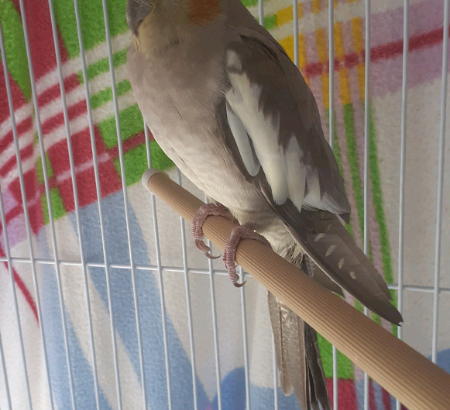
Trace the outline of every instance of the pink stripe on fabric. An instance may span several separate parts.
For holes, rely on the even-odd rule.
[[[409,36],[414,37],[443,26],[443,0],[427,0],[419,3],[409,6]],[[386,43],[403,40],[403,6],[396,9],[371,15],[371,47],[378,46]]]
[[[441,77],[442,53],[442,43],[419,49],[409,53],[408,62],[408,89],[412,88]],[[400,54],[394,58],[379,60],[371,64],[371,97],[379,97],[400,91],[402,84],[402,55]]]

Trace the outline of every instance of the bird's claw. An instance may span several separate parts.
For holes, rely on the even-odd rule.
[[[223,256],[223,259],[230,278],[235,287],[241,287],[247,282],[239,283],[239,276],[236,271],[236,249],[241,239],[251,239],[256,240],[271,248],[269,242],[262,236],[255,232],[255,226],[251,223],[246,223],[233,229],[230,237],[227,242]],[[222,216],[234,222],[237,222],[226,207],[220,204],[211,203],[201,206],[198,211],[193,220],[192,227],[192,232],[197,248],[203,252],[209,259],[216,259],[220,256],[214,256],[210,254],[211,248],[204,243],[203,224],[208,216]]]
[[[221,256],[215,256],[210,253],[211,249],[209,246],[207,246],[203,240],[204,239],[196,239],[195,242],[195,244],[199,250],[201,250],[205,255],[207,257],[211,259],[217,259]]]
[[[211,259],[216,259],[221,256],[214,256],[209,252],[211,251],[210,247],[205,244],[204,239],[203,229],[202,228],[205,221],[208,216],[222,216],[232,221],[235,220],[227,208],[221,204],[209,203],[211,204],[206,204],[200,207],[193,220],[192,227],[192,234],[194,238],[197,248],[203,252],[205,256]]]
[[[271,246],[267,240],[261,235],[255,232],[254,224],[250,223],[246,223],[233,229],[230,237],[227,242],[223,256],[223,260],[228,271],[229,276],[232,282],[235,287],[241,287],[247,282],[239,283],[238,284],[239,276],[236,271],[236,253],[237,247],[241,239],[249,239],[256,240],[271,248]]]

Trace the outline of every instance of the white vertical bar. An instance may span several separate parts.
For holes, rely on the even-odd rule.
[[[246,311],[245,286],[240,287],[241,301],[241,310],[242,320],[243,334],[244,356],[245,381],[246,399],[246,409],[251,410],[250,384],[250,381],[248,349],[247,324]],[[241,279],[241,283],[245,282],[244,281],[244,272],[240,266],[239,269],[239,274]]]
[[[105,241],[104,222],[102,206],[102,200],[99,173],[95,136],[90,97],[89,85],[83,40],[82,36],[81,23],[79,11],[78,0],[74,0],[74,6],[76,21],[78,39],[80,50],[80,54],[85,92],[91,143],[91,147],[93,156],[94,174],[100,226],[100,230],[105,268],[106,285],[107,287],[108,307],[110,316],[110,322],[112,338],[113,356],[116,384],[116,389],[118,405],[119,410],[122,410],[122,406],[120,382],[116,337],[112,299],[109,266]]]
[[[299,34],[298,13],[298,0],[293,0],[293,26],[294,48],[294,62],[297,67],[299,66]]]
[[[193,385],[193,398],[194,410],[198,410],[198,395],[196,375],[194,334],[193,327],[192,311],[190,291],[189,278],[187,255],[186,236],[185,223],[184,219],[180,216],[180,222],[182,246],[183,266],[183,270],[185,282],[187,308],[188,324],[190,345],[191,365]],[[178,184],[182,187],[182,179],[180,170],[177,167],[177,176]]]
[[[211,304],[213,325],[214,347],[216,367],[216,380],[217,390],[218,406],[218,410],[222,410],[222,401],[221,378],[220,364],[219,345],[218,337],[217,314],[215,294],[215,286],[214,282],[215,272],[214,272],[212,259],[208,259],[208,269],[210,278],[210,282]],[[205,203],[210,203],[209,199],[205,194]],[[211,248],[212,246],[211,241],[207,240],[207,245]]]
[[[329,0],[329,25],[328,23],[329,31],[329,94],[329,142],[332,149],[334,148],[334,0]]]
[[[440,255],[441,241],[442,219],[443,193],[444,171],[445,145],[446,116],[447,94],[448,57],[449,18],[449,0],[444,0],[443,44],[442,69],[441,112],[439,147],[438,178],[438,192],[437,207],[436,230],[435,253],[434,291],[433,312],[432,347],[432,361],[436,364],[437,354],[438,332],[439,297],[440,269]]]
[[[399,213],[399,232],[398,255],[398,298],[397,307],[400,313],[403,311],[403,278],[404,224],[404,208],[405,186],[405,173],[406,151],[406,138],[407,116],[407,80],[408,62],[409,40],[408,24],[409,18],[409,0],[404,0],[403,27],[403,55],[402,78],[402,89],[401,134],[400,160]],[[402,339],[402,327],[398,327],[397,332],[398,338]],[[401,410],[401,403],[396,399],[396,409]]]
[[[274,410],[278,410],[279,409],[278,398],[278,375],[277,360],[276,355],[275,340],[273,334],[272,335],[272,343],[273,363],[273,374],[274,394]]]
[[[57,64],[58,77],[61,95],[65,129],[69,158],[71,179],[72,183],[74,199],[76,221],[81,261],[83,272],[88,323],[93,373],[95,398],[97,410],[100,409],[99,393],[97,369],[95,348],[93,331],[91,307],[89,293],[87,270],[84,255],[84,250],[79,212],[78,189],[77,191],[74,160],[69,121],[62,67],[56,21],[54,13],[53,0],[48,0],[50,12],[52,31],[55,53]]]
[[[15,151],[19,176],[20,186],[27,236],[31,265],[32,277],[34,285],[37,311],[40,330],[43,343],[43,351],[46,379],[48,386],[51,406],[52,410],[54,409],[52,389],[50,378],[45,332],[43,324],[42,312],[39,291],[34,253],[32,242],[32,238],[26,193],[25,188],[24,176],[21,162],[19,142],[15,118],[10,81],[8,75],[8,70],[2,30],[0,25],[1,41],[1,47],[2,57],[8,101],[9,110],[11,119]],[[6,231],[6,220],[3,226]],[[12,279],[14,286],[14,276],[13,274]],[[30,399],[30,409],[31,407],[31,396]],[[10,264],[10,269],[12,269],[12,265]],[[24,31],[26,26],[24,25]]]
[[[369,144],[370,120],[369,100],[370,92],[370,0],[365,0],[365,96],[364,119],[364,158],[363,185],[364,207],[363,230],[363,235],[364,253],[368,256],[369,246],[368,208],[369,188],[369,152],[370,148]],[[369,410],[369,376],[364,372],[364,410]],[[364,307],[364,313],[368,316],[368,309]]]
[[[0,185],[0,214],[1,224],[3,228],[4,241],[5,245],[5,252],[8,265],[8,269],[9,273],[15,313],[17,323],[23,367],[25,379],[26,393],[29,410],[33,409],[31,398],[30,387],[25,354],[24,343],[21,325],[19,309],[15,284],[14,273],[11,255],[6,221],[3,203],[2,191]],[[5,82],[7,91],[7,95],[13,131],[13,134],[17,134],[17,130],[15,121],[11,90],[8,75],[6,55],[1,20],[0,21],[0,43],[1,59],[3,63],[3,69],[5,77]]]
[[[50,232],[55,263],[55,272],[57,283],[58,294],[60,305],[60,312],[62,320],[63,334],[64,343],[66,354],[66,362],[68,371],[69,385],[72,408],[76,410],[76,406],[72,366],[65,310],[64,297],[63,293],[60,268],[56,238],[52,205],[49,185],[49,181],[43,137],[42,129],[40,119],[40,112],[37,97],[36,84],[34,75],[34,71],[28,34],[26,15],[23,0],[20,0],[20,9],[22,18],[23,30],[25,41],[30,81],[32,92],[32,98],[35,111],[35,118],[38,136],[38,140],[44,179],[44,183],[50,223]]]
[[[146,385],[145,370],[142,343],[142,338],[140,317],[138,296],[136,282],[136,275],[129,218],[127,187],[124,160],[123,144],[120,127],[119,113],[119,109],[114,68],[112,48],[108,14],[106,0],[102,0],[107,47],[109,65],[111,78],[114,107],[118,145],[120,169],[124,204],[124,209],[127,235],[128,247],[130,262],[134,307],[135,311],[136,325],[140,370],[143,395],[143,408],[147,409],[147,398]]]
[[[264,26],[264,13],[263,0],[258,0],[258,13],[259,21],[260,25]]]
[[[332,149],[334,148],[334,0],[328,0],[329,5],[328,22],[328,26],[329,42],[328,46],[329,56],[329,143]],[[337,410],[339,405],[338,402],[338,371],[337,350],[335,346],[332,346],[333,379],[333,410]]]
[[[163,340],[165,356],[166,378],[166,382],[168,398],[168,409],[172,410],[172,402],[171,385],[169,356],[167,330],[165,304],[164,285],[163,281],[162,270],[160,246],[158,224],[156,208],[156,202],[155,195],[151,194],[152,213],[154,230],[155,244],[156,257],[158,276],[160,291],[161,315],[163,335]],[[147,154],[148,166],[150,169],[152,165],[149,133],[147,127],[144,122],[144,129]]]
[[[339,405],[338,402],[338,387],[339,389],[338,382],[338,365],[337,354],[337,350],[335,346],[332,346],[332,352],[333,374],[333,410],[337,410]]]
[[[296,62],[297,67],[298,65],[298,5],[297,0],[293,0],[293,6],[294,34],[294,59]],[[275,349],[275,344],[272,336],[273,360],[274,382],[274,409],[278,410],[279,407],[278,402],[278,392],[277,388],[278,386],[278,378],[276,358]],[[264,13],[263,0],[258,0],[258,5],[259,23],[264,26]],[[248,410],[250,410],[250,402],[247,403]],[[247,397],[250,397],[249,393],[247,393]],[[247,355],[246,353],[247,361],[248,359]]]
[[[12,410],[11,395],[9,385],[7,372],[4,353],[3,349],[1,332],[0,335],[0,360],[2,368],[3,378],[4,380],[7,399],[8,405],[8,410]]]
[[[147,126],[144,121],[144,132],[146,148],[147,163],[149,168],[151,167],[152,161],[151,157],[150,140],[149,130]]]

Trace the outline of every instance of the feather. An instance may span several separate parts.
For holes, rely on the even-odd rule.
[[[228,72],[232,92],[227,92],[227,101],[236,116],[240,118],[262,169],[254,178],[247,173],[247,178],[260,188],[272,208],[281,217],[287,228],[299,245],[330,279],[345,289],[369,309],[393,323],[398,324],[402,321],[401,315],[389,301],[390,293],[383,279],[340,222],[337,215],[347,220],[350,209],[344,190],[343,183],[332,150],[324,137],[316,103],[301,74],[269,34],[260,29],[239,28],[234,40],[230,42],[229,47],[233,63]],[[233,143],[239,145],[240,136],[230,132]],[[239,149],[233,153],[242,161],[245,151]],[[240,99],[228,97],[239,94]]]
[[[280,384],[283,391],[286,395],[290,395],[294,390],[301,409],[312,410],[319,410],[319,402],[324,410],[332,410],[326,386],[325,377],[318,345],[316,332],[285,305],[280,302],[269,292],[268,297],[269,312],[271,318]]]
[[[320,124],[320,118],[314,98],[300,73],[267,32],[266,36],[253,29],[239,28],[227,47],[227,73],[230,86],[225,95],[228,116],[239,118],[244,129],[236,130],[235,120],[228,124],[231,130],[222,130],[228,146],[236,144],[239,150],[235,154],[246,166],[246,171],[251,180],[256,175],[252,166],[248,166],[254,159],[250,154],[254,152],[268,183],[273,201],[278,205],[283,205],[289,198],[300,212],[303,206],[309,209],[321,209],[346,216],[351,211],[344,190],[343,181],[332,151],[325,139]],[[244,147],[241,142],[246,132],[249,138]],[[292,65],[296,71],[296,76],[292,72]],[[248,149],[248,142],[253,149]]]
[[[280,386],[285,394],[286,395],[291,395],[293,391],[293,387],[289,379],[289,375],[287,368],[286,358],[284,353],[282,337],[283,333],[282,318],[282,314],[278,300],[268,291],[268,305],[274,339],[275,351],[279,373]]]
[[[384,280],[355,242],[335,215],[327,212],[309,212],[315,226],[313,231],[305,231],[300,225],[290,222],[288,217],[281,210],[280,215],[291,233],[305,252],[329,277],[373,312],[394,324],[398,325],[404,320],[398,310],[389,302],[390,293]],[[303,210],[302,215],[307,212]]]
[[[260,164],[257,159],[254,153],[254,150],[246,130],[239,117],[235,114],[227,102],[226,107],[227,117],[229,125],[234,137],[245,166],[247,170],[251,176],[256,176],[260,169]]]

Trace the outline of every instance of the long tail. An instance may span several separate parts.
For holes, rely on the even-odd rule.
[[[275,348],[281,388],[286,395],[290,395],[294,390],[301,410],[320,410],[319,402],[323,410],[331,410],[331,405],[327,390],[325,377],[318,345],[316,332],[285,305],[280,302],[269,291],[268,296],[268,303],[275,343]]]
[[[306,220],[300,223],[285,224],[304,251],[322,271],[326,273],[331,279],[348,292],[373,312],[394,324],[399,325],[403,320],[402,316],[390,302],[391,296],[387,286],[383,278],[360,248],[356,244],[353,238],[347,231],[336,215],[323,211],[316,211],[312,212],[302,211],[301,217]]]

